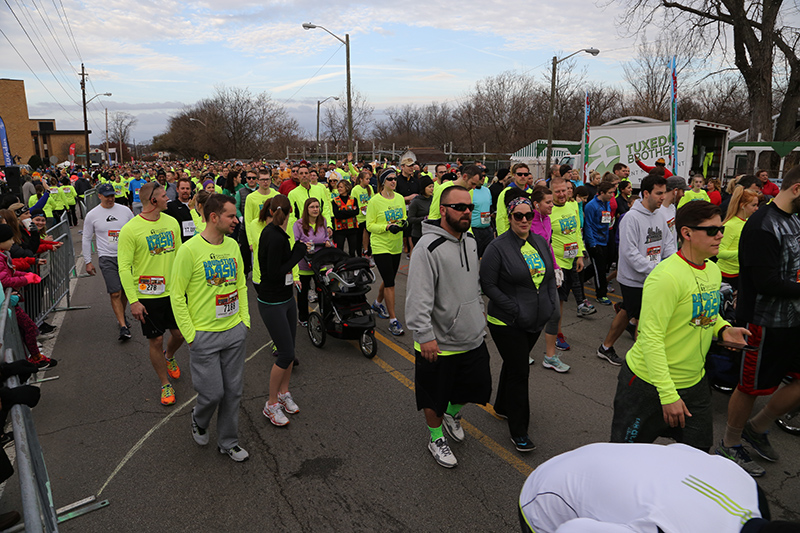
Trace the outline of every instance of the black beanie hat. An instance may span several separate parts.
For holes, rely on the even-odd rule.
[[[433,180],[428,175],[421,177],[419,181],[419,188],[420,192],[424,192],[425,188],[432,184],[433,184]]]
[[[4,223],[5,224],[0,224],[0,243],[5,242],[11,239],[13,239],[14,235],[12,230],[9,225]]]

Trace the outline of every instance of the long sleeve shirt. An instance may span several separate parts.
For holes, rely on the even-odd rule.
[[[585,238],[586,246],[591,248],[597,246],[606,246],[608,243],[608,238],[609,228],[612,220],[609,202],[604,202],[599,199],[599,196],[595,196],[591,201],[587,202],[584,208]]]

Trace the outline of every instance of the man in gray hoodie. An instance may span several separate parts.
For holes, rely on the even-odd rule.
[[[623,299],[622,307],[615,317],[606,338],[597,351],[597,356],[606,360],[616,366],[620,366],[622,361],[615,352],[613,345],[622,333],[629,327],[635,333],[636,326],[629,321],[638,320],[642,302],[643,285],[648,274],[662,261],[677,251],[677,247],[663,210],[659,209],[663,203],[666,192],[667,180],[661,176],[650,174],[643,179],[640,186],[641,199],[637,199],[632,207],[625,215],[619,225],[620,238],[617,280],[621,288]]]
[[[443,427],[454,441],[461,442],[465,436],[461,423],[461,409],[465,403],[487,404],[491,394],[491,378],[488,350],[484,341],[485,318],[483,301],[479,292],[479,266],[476,239],[468,233],[473,205],[468,190],[455,184],[443,191],[439,208],[442,219],[425,221],[422,225],[422,237],[413,251],[409,268],[405,314],[408,328],[413,332],[415,348],[415,383],[417,408],[423,410],[430,433],[428,449],[439,464],[447,468],[455,467],[457,462],[442,431]]]

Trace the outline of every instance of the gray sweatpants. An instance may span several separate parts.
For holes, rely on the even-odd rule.
[[[206,332],[198,331],[189,349],[193,385],[198,395],[194,413],[195,422],[202,428],[208,428],[214,412],[218,408],[217,430],[219,447],[226,450],[238,445],[238,414],[243,388],[243,376],[245,356],[247,328],[243,322],[231,329],[223,332]]]

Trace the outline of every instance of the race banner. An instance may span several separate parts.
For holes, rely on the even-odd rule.
[[[676,56],[673,56],[671,63],[671,93],[670,112],[670,137],[672,148],[670,155],[670,164],[673,175],[677,175],[678,158],[677,117],[677,83],[676,60]]]
[[[584,146],[583,151],[584,155],[583,162],[583,179],[584,183],[588,183],[589,179],[588,172],[588,161],[590,134],[590,109],[589,94],[586,90],[585,97],[584,128],[583,136],[584,138]]]
[[[11,155],[5,126],[1,116],[0,118],[0,147],[2,148],[3,160],[4,166],[12,166],[14,163]]]

